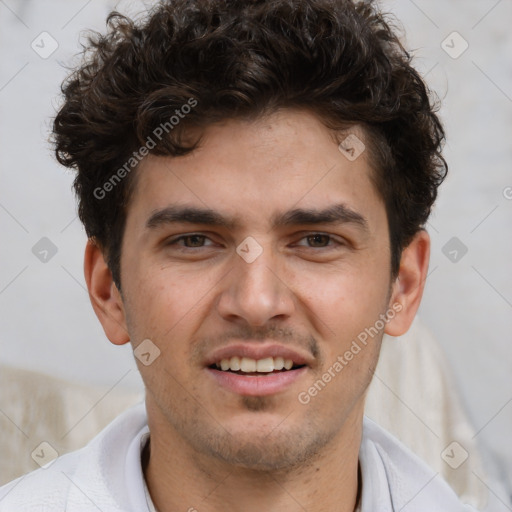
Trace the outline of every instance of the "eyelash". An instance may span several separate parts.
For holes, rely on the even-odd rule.
[[[178,243],[182,240],[189,239],[195,237],[200,237],[206,240],[210,240],[207,236],[200,233],[192,233],[187,235],[182,235],[176,238],[170,240],[166,245],[173,246],[171,245],[178,246],[183,250],[194,249],[201,249],[207,247],[203,245],[198,247],[187,247],[183,245],[179,246]],[[334,239],[332,235],[320,232],[314,232],[306,235],[301,238],[300,241],[307,239],[311,237],[320,236],[327,237],[329,242],[333,242],[340,246],[345,245],[339,241]],[[327,246],[316,247],[306,246],[307,248],[316,249],[326,249],[333,246],[332,244]]]

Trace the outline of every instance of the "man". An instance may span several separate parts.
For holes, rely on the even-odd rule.
[[[0,489],[0,511],[261,511],[469,511],[442,480],[391,436],[363,416],[365,395],[377,362],[383,334],[402,335],[412,322],[421,300],[429,260],[429,237],[423,228],[447,168],[440,152],[444,134],[423,83],[383,16],[370,4],[321,0],[233,2],[179,0],[162,2],[139,24],[117,14],[111,15],[108,35],[91,38],[85,62],[63,85],[65,101],[53,123],[57,155],[62,164],[75,168],[80,217],[90,238],[85,251],[85,276],[92,304],[110,342],[119,345],[131,342],[146,389],[146,403],[126,412],[83,449],[60,458],[50,465]]]

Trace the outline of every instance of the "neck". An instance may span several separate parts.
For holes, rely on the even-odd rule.
[[[273,512],[284,510],[292,512],[333,512],[353,512],[358,504],[361,485],[358,461],[358,455],[362,432],[362,414],[354,421],[348,419],[342,431],[312,461],[292,469],[276,471],[251,469],[226,463],[193,451],[181,438],[161,434],[156,424],[151,429],[151,444],[143,459],[144,474],[153,501],[158,512],[172,512],[178,510],[193,512],[223,512],[227,510],[235,512],[258,512],[262,510]]]

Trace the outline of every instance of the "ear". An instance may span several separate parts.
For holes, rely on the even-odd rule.
[[[391,336],[399,336],[406,333],[413,321],[420,304],[427,275],[430,253],[430,238],[428,234],[425,230],[421,230],[415,236],[411,242],[402,252],[398,275],[392,286],[392,290],[389,307],[398,313],[388,321],[384,332]]]
[[[89,239],[86,245],[84,263],[84,270],[85,278],[92,306],[102,326],[107,337],[113,344],[120,345],[127,343],[130,339],[126,325],[126,321],[124,307],[121,296],[113,280],[112,275],[105,261],[102,250],[92,239]]]

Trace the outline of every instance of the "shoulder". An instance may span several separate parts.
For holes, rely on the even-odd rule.
[[[92,440],[86,447],[58,458],[51,464],[21,477],[0,488],[0,512],[64,512],[68,510],[75,512],[84,512],[101,510],[105,512],[123,511],[123,503],[118,500],[118,495],[122,496],[124,491],[127,454],[137,435],[147,427],[144,404],[138,404],[125,412],[118,417]]]
[[[39,469],[23,476],[7,484],[0,488],[0,512],[50,511],[55,512],[64,512],[66,508],[66,500],[74,473],[83,455],[81,450],[60,457],[48,467]]]
[[[363,425],[363,436],[360,452],[360,459],[363,478],[363,512],[376,507],[382,510],[400,510],[404,512],[430,512],[434,509],[438,512],[477,512],[474,508],[462,503],[443,478],[393,436],[366,416]]]

